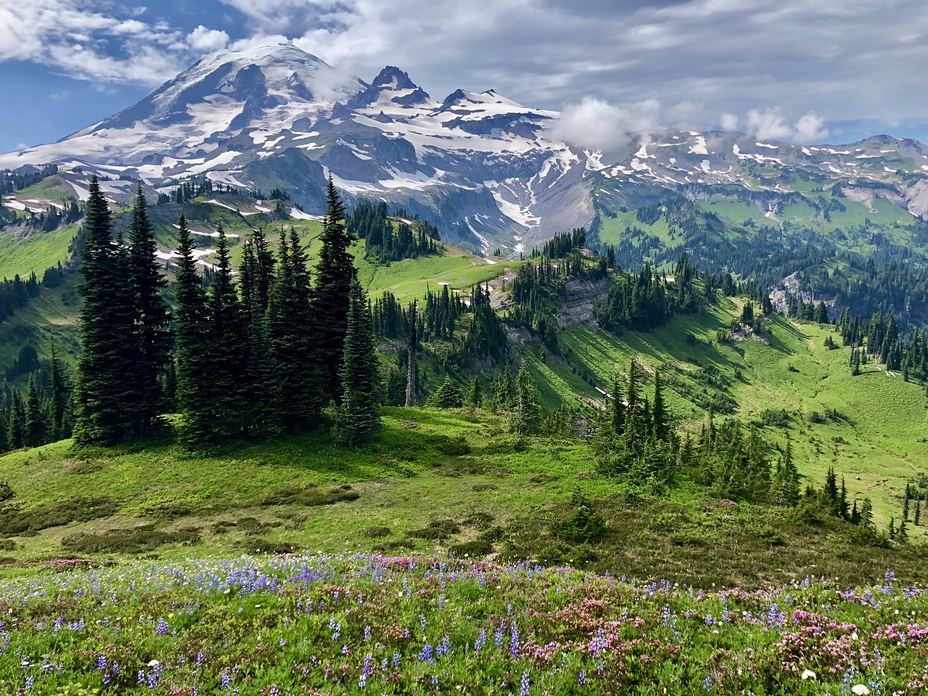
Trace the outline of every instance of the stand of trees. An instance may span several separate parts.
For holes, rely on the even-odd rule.
[[[374,203],[365,200],[358,204],[346,222],[349,233],[366,242],[366,257],[380,263],[385,263],[441,253],[437,228],[422,221],[416,221],[416,230],[404,220],[399,220],[395,228],[389,216],[386,202]]]
[[[179,431],[180,441],[195,449],[246,437],[262,437],[283,431],[298,432],[319,426],[323,407],[332,402],[337,406],[336,433],[339,440],[353,444],[372,437],[378,430],[376,371],[369,303],[356,281],[342,203],[330,179],[327,192],[328,210],[323,223],[323,245],[313,284],[306,266],[306,257],[294,232],[282,235],[276,260],[262,232],[256,230],[245,246],[239,283],[234,282],[226,237],[220,226],[217,244],[218,261],[207,289],[195,266],[192,239],[184,217],[180,217],[173,335],[168,331],[170,317],[163,295],[165,283],[154,259],[154,243],[141,189],[134,210],[129,243],[112,236],[110,214],[95,177],[91,182],[82,258],[81,354],[77,373],[75,441],[80,445],[109,445],[152,435],[164,413],[176,407],[183,416]]]
[[[885,365],[887,370],[902,372],[903,379],[921,382],[928,382],[928,344],[922,331],[916,329],[908,340],[902,335],[894,316],[885,317],[879,313],[874,313],[869,322],[864,323],[858,315],[851,319],[849,310],[845,309],[836,322],[836,328],[842,337],[843,345],[852,347],[850,362],[853,375],[859,374],[860,366],[872,360]]]
[[[638,274],[621,273],[613,280],[606,303],[598,310],[597,319],[604,328],[613,331],[629,328],[639,331],[651,331],[663,325],[676,314],[693,313],[699,310],[702,304],[694,281],[697,275],[696,269],[692,267],[686,254],[682,254],[678,259],[672,281],[653,272],[650,266],[645,265]],[[705,292],[712,292],[712,286],[707,281],[704,285]]]

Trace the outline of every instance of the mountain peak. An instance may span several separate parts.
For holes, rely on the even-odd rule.
[[[412,81],[407,73],[394,66],[386,66],[380,72],[368,88],[353,97],[347,106],[351,108],[366,108],[378,105],[390,105],[404,107],[410,107],[426,103],[430,98],[426,92]]]
[[[401,70],[394,66],[385,66],[374,80],[371,86],[376,88],[383,89],[402,90],[409,89],[417,89],[419,86],[412,82],[407,72]]]

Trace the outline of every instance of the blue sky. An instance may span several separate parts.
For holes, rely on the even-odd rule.
[[[662,0],[645,3],[629,0],[431,0],[162,0],[0,0],[0,80],[5,98],[0,115],[0,152],[56,140],[129,106],[206,53],[247,43],[291,39],[300,47],[369,81],[386,63],[399,66],[438,99],[459,87],[478,90],[493,88],[528,105],[568,111],[579,123],[644,119],[660,125],[705,129],[727,127],[788,141],[847,142],[881,132],[928,140],[928,92],[921,87],[928,60],[928,9],[923,0]]]

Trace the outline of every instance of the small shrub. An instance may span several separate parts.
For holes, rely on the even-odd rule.
[[[241,543],[240,547],[252,553],[280,555],[281,554],[291,553],[297,549],[297,545],[287,542],[277,542],[259,538],[257,539],[249,539]]]
[[[407,536],[411,538],[418,538],[436,540],[443,540],[451,536],[460,532],[460,526],[453,520],[447,518],[442,520],[433,520],[424,528],[408,532]]]
[[[783,546],[785,544],[785,540],[783,534],[776,530],[768,526],[763,526],[755,534],[756,538],[766,545],[773,547]]]
[[[362,536],[369,538],[382,538],[390,535],[391,531],[389,527],[383,526],[373,526],[361,532]]]
[[[601,538],[605,530],[605,521],[594,509],[591,503],[579,489],[575,489],[571,498],[571,504],[572,512],[565,518],[555,521],[552,525],[552,533],[562,540],[576,544],[596,541]]]
[[[489,513],[481,511],[473,513],[466,518],[463,523],[481,530],[488,529],[494,520],[494,516]]]
[[[197,544],[201,540],[198,528],[188,527],[172,533],[156,529],[154,525],[144,525],[135,528],[109,531],[98,534],[82,533],[67,536],[62,541],[63,548],[74,553],[119,553],[138,554],[152,551],[167,543]]]
[[[13,498],[15,494],[8,482],[2,481],[4,482],[0,482],[0,503],[5,502]]]
[[[289,486],[267,496],[261,501],[261,505],[286,505],[295,504],[309,506],[316,506],[332,504],[343,501],[353,501],[359,498],[360,494],[352,489],[348,484],[324,492],[314,487]]]
[[[757,423],[763,427],[787,428],[791,420],[791,416],[784,408],[777,409],[768,408],[760,411]]]
[[[437,448],[440,453],[449,456],[460,456],[470,454],[471,450],[470,446],[466,441],[463,435],[453,439],[441,434],[438,438]]]
[[[2,539],[0,542],[0,551],[12,551],[16,550],[17,546],[15,542],[10,539]]]

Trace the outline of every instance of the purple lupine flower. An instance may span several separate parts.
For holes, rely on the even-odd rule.
[[[167,635],[169,631],[169,626],[167,622],[164,618],[159,618],[155,633],[160,636]]]
[[[393,655],[392,664],[395,669],[400,667],[401,663],[401,658],[399,652],[395,651]]]
[[[530,671],[524,671],[521,678],[520,689],[520,696],[530,696]]]
[[[437,654],[440,656],[449,654],[451,650],[450,645],[450,638],[446,633],[442,639],[437,649]]]
[[[478,651],[485,647],[487,641],[486,630],[481,629],[475,642],[474,647],[474,651]]]
[[[371,638],[371,627],[369,626],[365,626],[364,633],[364,639],[363,637],[364,642],[369,642]]]
[[[419,661],[426,661],[429,665],[434,665],[434,660],[433,649],[430,644],[426,644],[420,652],[418,657]]]
[[[583,686],[587,685],[587,675],[585,671],[581,669],[578,676],[578,685]]]

